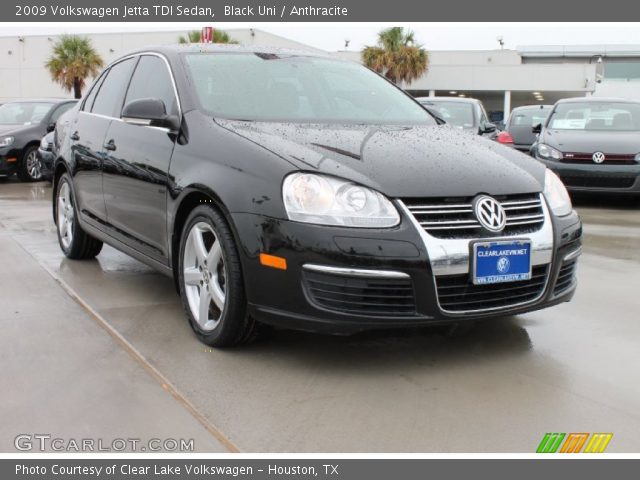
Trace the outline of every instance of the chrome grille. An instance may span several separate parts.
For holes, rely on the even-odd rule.
[[[431,235],[440,238],[464,238],[477,237],[482,235],[483,230],[473,211],[472,198],[455,199],[420,199],[411,198],[402,200],[423,229]],[[501,235],[514,235],[533,232],[539,230],[544,222],[544,213],[540,194],[532,194],[492,197],[500,202],[505,211],[507,218],[506,225]]]

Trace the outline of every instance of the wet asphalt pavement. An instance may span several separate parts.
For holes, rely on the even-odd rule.
[[[121,336],[136,354],[127,359],[158,372],[182,400],[169,408],[158,405],[169,393],[164,389],[143,388],[130,402],[144,406],[149,401],[148,420],[173,424],[180,414],[199,419],[186,429],[199,439],[204,431],[212,436],[199,441],[201,450],[236,449],[249,452],[534,452],[545,432],[613,432],[608,452],[640,452],[640,200],[610,197],[582,197],[573,201],[585,224],[585,246],[578,268],[579,286],[573,302],[534,313],[482,322],[464,336],[449,336],[440,328],[362,334],[350,337],[331,337],[279,330],[254,345],[234,350],[215,351],[199,343],[189,329],[171,280],[107,246],[95,262],[67,261],[58,248],[50,207],[51,189],[47,183],[21,184],[14,180],[0,180],[0,238],[14,250],[5,261],[17,263],[0,274],[2,285],[10,284],[23,262],[33,262],[31,276],[48,291],[15,291],[2,299],[1,337],[31,338],[36,344],[41,331],[29,327],[28,316],[49,316],[53,325],[42,344],[59,345],[47,358],[66,357],[79,348],[74,328],[65,327],[65,312],[54,309],[62,297],[76,295],[86,311],[79,325],[103,322],[108,328],[95,328],[91,336]],[[42,394],[59,400],[40,405],[39,418],[60,416],[60,409],[71,409],[56,428],[74,430],[74,422],[82,422],[84,430],[97,436],[127,430],[128,415],[91,415],[99,408],[71,386],[75,379],[46,362],[37,369],[23,367],[18,347],[15,355],[2,355],[4,384],[21,377],[21,391],[9,394],[10,403]],[[0,436],[12,436],[29,411],[23,409],[9,426],[0,426]],[[131,389],[159,378],[130,373]],[[60,362],[60,368],[74,368],[85,375],[96,367],[85,358],[82,368]],[[51,368],[48,375],[59,379],[42,390],[39,377]],[[99,392],[107,405],[118,392],[103,387]],[[11,443],[3,439],[0,446],[6,452]],[[24,319],[24,328],[16,328],[16,319]],[[125,348],[116,341],[111,349]]]

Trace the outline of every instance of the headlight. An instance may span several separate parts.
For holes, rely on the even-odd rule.
[[[544,195],[553,213],[558,216],[565,216],[572,212],[572,206],[570,197],[564,185],[558,176],[548,168],[546,171],[545,180]]]
[[[0,138],[0,148],[3,147],[7,147],[13,144],[14,142],[14,137],[10,136],[6,136],[8,137],[4,137]]]
[[[640,153],[638,153],[635,157],[635,161],[638,162],[640,162]]]
[[[537,154],[541,157],[545,159],[561,160],[563,157],[563,153],[558,150],[545,144],[539,144],[537,147]]]
[[[301,222],[338,226],[373,228],[382,228],[396,226],[400,220],[398,212],[391,202],[381,194],[375,191],[348,181],[329,176],[307,173],[294,173],[286,177],[283,186],[283,199],[289,219]]]

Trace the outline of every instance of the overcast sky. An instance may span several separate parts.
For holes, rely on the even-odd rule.
[[[503,23],[483,24],[408,23],[400,26],[408,27],[415,32],[417,41],[430,50],[491,49],[499,47],[496,36],[504,37],[505,48],[514,48],[521,45],[559,45],[610,44],[640,44],[640,24],[568,24],[564,23],[528,24]],[[329,51],[344,49],[345,40],[350,40],[349,50],[358,50],[366,45],[375,44],[376,34],[384,25],[380,24],[281,24],[261,24],[217,23],[213,27],[225,29],[254,27]],[[41,34],[175,30],[199,29],[201,24],[112,24],[91,24],[77,25],[69,24],[23,25],[0,23],[0,35],[36,35]]]

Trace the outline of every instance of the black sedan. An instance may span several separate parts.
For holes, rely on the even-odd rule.
[[[451,126],[483,136],[492,139],[497,139],[498,131],[497,126],[489,121],[487,114],[481,101],[476,99],[461,97],[419,97],[415,99],[420,102],[428,110]]]
[[[430,114],[403,91],[360,64],[299,52],[215,45],[150,48],[118,59],[102,73],[78,108],[63,117],[57,126],[53,213],[61,249],[69,259],[95,258],[105,242],[173,277],[191,326],[202,341],[215,346],[235,345],[253,339],[260,323],[314,331],[355,332],[364,329],[432,325],[527,312],[570,300],[576,288],[574,269],[581,250],[581,223],[560,180],[542,164],[512,148],[438,124]]]
[[[42,178],[41,166],[37,157],[37,151],[42,138],[47,132],[52,131],[58,118],[76,104],[78,100],[60,99],[31,99],[12,101],[0,105],[0,176],[9,176],[16,172],[22,181],[36,181]]]
[[[562,100],[557,102],[544,125],[539,125],[533,130],[539,133],[539,138],[533,149],[534,156],[558,174],[569,190],[608,193],[640,195],[640,102],[592,97],[587,97]]]

